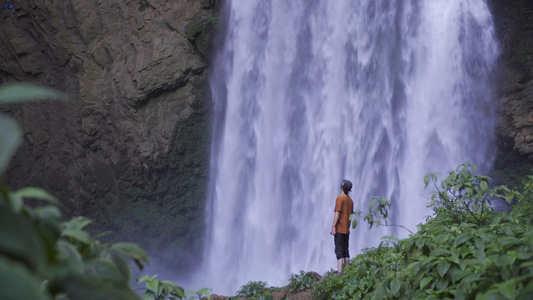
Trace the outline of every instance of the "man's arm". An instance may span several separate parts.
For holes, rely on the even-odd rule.
[[[339,211],[335,211],[335,213],[332,227],[331,234],[334,235],[336,234],[336,225],[338,222],[340,216],[340,212]]]

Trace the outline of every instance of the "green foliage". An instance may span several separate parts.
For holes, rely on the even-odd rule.
[[[354,283],[346,279],[353,273],[353,264],[344,267],[343,271],[347,275],[341,276],[333,271],[326,272],[324,275],[324,279],[319,283],[315,284],[315,286],[312,292],[313,299],[344,299],[348,299],[346,297],[352,296],[349,292],[347,293],[344,291],[347,289],[354,289]],[[349,294],[345,297],[344,294]]]
[[[20,143],[21,137],[21,133],[20,129],[12,118],[0,114],[0,143],[2,146],[0,149],[0,173],[4,173],[7,167],[8,163],[14,154]]]
[[[210,299],[211,295],[211,293],[209,289],[207,288],[201,288],[197,291],[189,291],[184,294],[189,295],[194,295],[198,297],[198,299],[203,299],[205,298]],[[189,297],[186,299],[190,300],[195,299],[195,297]]]
[[[382,246],[378,248],[364,249],[363,252],[354,258],[349,265],[344,268],[344,276],[339,276],[332,273],[326,273],[322,282],[318,283],[312,293],[315,299],[365,299],[385,277],[392,272],[395,272],[404,267],[404,261],[399,252],[399,246],[390,247]]]
[[[489,188],[489,177],[471,174],[475,167],[466,163],[461,165],[440,183],[434,173],[423,178],[426,186],[432,183],[435,188],[430,205],[436,213],[427,223],[419,226],[419,231],[408,238],[399,241],[393,237],[385,237],[379,248],[367,250],[353,259],[350,265],[346,267],[344,276],[328,276],[312,291],[316,299],[510,299],[529,299],[533,291],[533,231],[531,227],[531,197],[533,190],[533,178],[525,183],[523,195],[504,187]],[[511,213],[506,212],[502,213],[494,212],[489,205],[491,197],[500,197],[510,204],[516,197],[520,202]]]
[[[312,287],[315,281],[313,277],[302,270],[299,274],[291,274],[291,276],[289,280],[289,285],[288,287],[291,292],[300,292],[308,289]]]
[[[14,103],[18,103],[37,100],[64,99],[65,95],[55,90],[40,86],[18,83],[14,84],[11,84],[0,87],[0,104]]]
[[[433,298],[488,299],[492,297],[504,299],[526,298],[528,289],[533,287],[530,283],[533,276],[531,260],[533,256],[533,231],[519,224],[516,219],[505,214],[496,216],[491,224],[484,226],[466,222],[451,226],[443,225],[439,222],[432,222],[422,225],[418,233],[400,242],[399,254],[405,259],[406,267],[391,273],[377,285],[372,295],[378,299],[426,299]],[[398,292],[394,294],[392,286],[395,281],[399,282]],[[509,296],[512,287],[513,293]]]
[[[388,214],[390,206],[390,201],[382,197],[373,197],[371,201],[369,206],[369,210],[363,219],[368,222],[371,229],[375,223],[378,227],[384,220],[385,224],[387,222]]]
[[[383,197],[373,196],[368,208],[368,212],[364,216],[363,220],[369,224],[372,229],[373,225],[380,226],[395,226],[400,227],[408,231],[412,234],[413,232],[407,228],[401,225],[395,224],[389,224],[390,220],[389,212],[391,205],[390,201]],[[349,216],[352,223],[352,228],[356,228],[358,224],[358,218],[362,213],[358,211]]]
[[[145,300],[172,299],[181,299],[185,297],[184,289],[169,281],[160,281],[156,279],[157,275],[149,276],[145,275],[137,280],[140,283],[145,282],[146,290],[141,299]]]
[[[191,295],[193,294],[199,298],[197,299],[202,299],[205,295],[209,300],[210,296],[210,292],[207,288],[202,288],[197,291],[193,291],[185,292],[183,288],[170,281],[160,281],[156,279],[157,275],[150,276],[145,275],[138,279],[137,278],[137,282],[140,283],[144,282],[146,287],[144,293],[141,297],[142,300],[160,300],[185,299],[187,295]],[[196,297],[192,296],[186,299],[195,299]]]
[[[26,189],[16,192],[12,192],[2,184],[0,198],[0,265],[1,273],[7,280],[0,281],[0,299],[21,299],[8,294],[22,295],[31,291],[32,295],[23,299],[44,299],[50,297],[57,299],[109,299],[137,299],[129,286],[131,279],[131,270],[128,261],[131,257],[141,268],[148,260],[146,254],[135,245],[123,244],[106,244],[92,238],[85,230],[90,220],[79,217],[65,223],[58,209],[53,206],[46,206],[31,208],[23,204],[22,199],[30,196],[49,201],[53,198],[43,191],[36,189]],[[40,282],[45,282],[45,288],[41,289]],[[14,280],[14,284],[6,285]]]
[[[523,190],[522,194],[518,197],[518,201],[512,208],[512,215],[518,219],[520,223],[528,225],[533,225],[533,176],[529,175],[528,180],[523,183]]]
[[[373,197],[369,205],[368,210],[363,219],[363,220],[367,222],[371,228],[376,224],[377,226],[381,225],[384,220],[385,224],[386,224],[388,216],[388,212],[390,208],[390,201],[382,197]],[[356,228],[358,224],[358,217],[360,217],[362,213],[361,211],[355,211],[350,217],[352,224],[352,228]]]
[[[424,181],[426,188],[431,182],[436,190],[432,193],[431,200],[429,207],[433,208],[435,213],[445,219],[455,223],[464,222],[471,222],[480,225],[485,225],[490,223],[493,209],[491,206],[491,198],[497,197],[505,200],[509,205],[517,197],[518,193],[504,186],[500,186],[493,189],[489,189],[489,177],[481,175],[474,175],[471,171],[477,171],[476,167],[468,163],[462,163],[455,171],[451,171],[446,179],[440,182],[440,188],[437,184],[437,174],[430,174],[425,176]]]
[[[239,289],[236,295],[237,297],[241,297],[249,299],[260,300],[271,300],[272,298],[271,293],[278,290],[278,288],[272,287],[268,287],[268,283],[261,281],[256,281],[254,282],[250,281]]]

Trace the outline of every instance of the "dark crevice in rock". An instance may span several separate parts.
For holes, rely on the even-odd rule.
[[[526,76],[518,80],[518,83],[526,85],[531,85],[533,80],[533,76]]]
[[[147,93],[145,97],[131,101],[132,107],[136,109],[139,109],[146,105],[151,99],[154,99],[166,94],[174,92],[180,88],[184,87],[189,81],[187,74],[188,75],[190,73],[190,69],[184,71],[183,76],[177,79],[173,82],[167,83],[153,89]]]

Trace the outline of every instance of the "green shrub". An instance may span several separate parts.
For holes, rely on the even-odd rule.
[[[288,287],[291,292],[300,292],[312,288],[315,281],[315,278],[305,272],[306,271],[301,270],[299,274],[291,274]]]
[[[438,183],[436,174],[430,174],[424,178],[425,184],[433,183],[435,190],[432,194],[431,206],[435,213],[426,224],[419,225],[419,231],[408,238],[398,241],[390,237],[385,237],[379,248],[367,250],[353,259],[350,265],[345,268],[345,276],[327,276],[321,283],[316,285],[313,294],[316,299],[502,299],[529,299],[533,293],[533,231],[530,226],[531,206],[530,196],[533,191],[533,185],[531,181],[525,183],[523,195],[502,186],[491,189],[488,184],[490,179],[485,176],[471,174],[475,167],[465,163],[450,173],[444,181]],[[510,203],[518,197],[519,203],[511,212],[494,212],[489,203],[493,197],[499,197]],[[371,209],[375,213],[374,220],[379,213]],[[368,217],[367,222],[373,221]]]
[[[383,197],[372,197],[370,204],[369,204],[367,213],[364,216],[363,221],[369,224],[370,230],[374,225],[379,226],[394,226],[402,228],[413,234],[413,232],[404,226],[399,224],[391,224],[392,220],[389,214],[391,204],[389,200]],[[353,213],[350,217],[350,221],[352,222],[352,227],[355,228],[358,226],[358,219],[362,214],[361,210]]]
[[[253,282],[251,281],[246,284],[242,286],[239,290],[236,295],[237,297],[241,297],[249,299],[260,300],[267,300],[272,299],[271,293],[278,290],[278,288],[272,287],[268,287],[268,283],[261,281],[257,281]]]
[[[62,220],[61,212],[53,205],[31,208],[24,204],[23,199],[30,198],[57,203],[55,199],[44,191],[36,188],[27,188],[14,192],[2,185],[0,191],[0,299],[138,299],[129,286],[132,274],[128,259],[132,259],[140,269],[149,261],[146,253],[134,244],[124,243],[113,244],[100,242],[89,235],[85,230],[91,221],[81,216],[66,222]]]
[[[481,225],[490,224],[493,210],[491,206],[491,199],[495,197],[505,199],[506,203],[510,204],[519,194],[515,191],[511,190],[505,186],[500,186],[493,189],[489,189],[489,177],[481,175],[474,175],[471,170],[477,171],[476,167],[468,163],[462,163],[455,171],[451,171],[446,179],[441,181],[439,186],[437,183],[437,174],[430,174],[425,176],[424,181],[426,188],[431,182],[435,189],[432,193],[431,200],[429,207],[433,209],[435,213],[442,220],[454,223],[469,222]]]
[[[438,222],[431,222],[422,226],[417,234],[400,242],[400,254],[406,259],[406,267],[385,277],[377,286],[373,295],[377,299],[420,299],[443,298],[470,299],[488,299],[492,297],[499,299],[526,299],[533,288],[533,272],[531,260],[533,256],[533,231],[516,223],[516,219],[505,214],[495,217],[491,225],[483,226],[467,222],[449,226]]]
[[[363,252],[352,259],[349,265],[344,268],[342,277],[335,273],[329,272],[324,275],[324,280],[317,284],[312,292],[314,298],[319,299],[363,299],[373,291],[377,284],[383,280],[390,272],[397,271],[404,267],[404,262],[399,253],[399,248],[397,245],[389,247],[382,244],[379,248],[364,249]]]
[[[332,271],[326,272],[324,275],[324,279],[320,283],[316,283],[312,291],[312,295],[314,299],[343,299],[337,295],[342,293],[343,289],[349,289],[353,287],[350,281],[345,279],[351,274],[352,274],[351,270],[353,265],[351,264],[344,268],[345,276],[339,276],[339,274]]]
[[[518,198],[517,202],[512,208],[511,215],[517,218],[522,224],[529,225],[533,225],[533,176],[529,176],[527,181],[524,182],[522,188],[523,192]]]
[[[149,276],[145,275],[138,279],[137,280],[138,283],[145,283],[145,290],[141,298],[143,300],[161,300],[166,299],[170,300],[177,299],[183,299],[190,294],[195,294],[200,300],[204,295],[208,298],[210,298],[210,293],[208,289],[202,288],[198,291],[185,292],[183,288],[170,281],[164,280],[165,281],[160,281],[156,279],[157,275]],[[194,299],[194,297],[190,297],[187,299]]]

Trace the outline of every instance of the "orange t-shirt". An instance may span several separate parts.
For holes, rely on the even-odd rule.
[[[336,232],[344,234],[349,234],[350,222],[349,218],[353,211],[353,201],[349,196],[341,194],[337,197],[334,212],[340,212],[339,220],[336,225]]]

